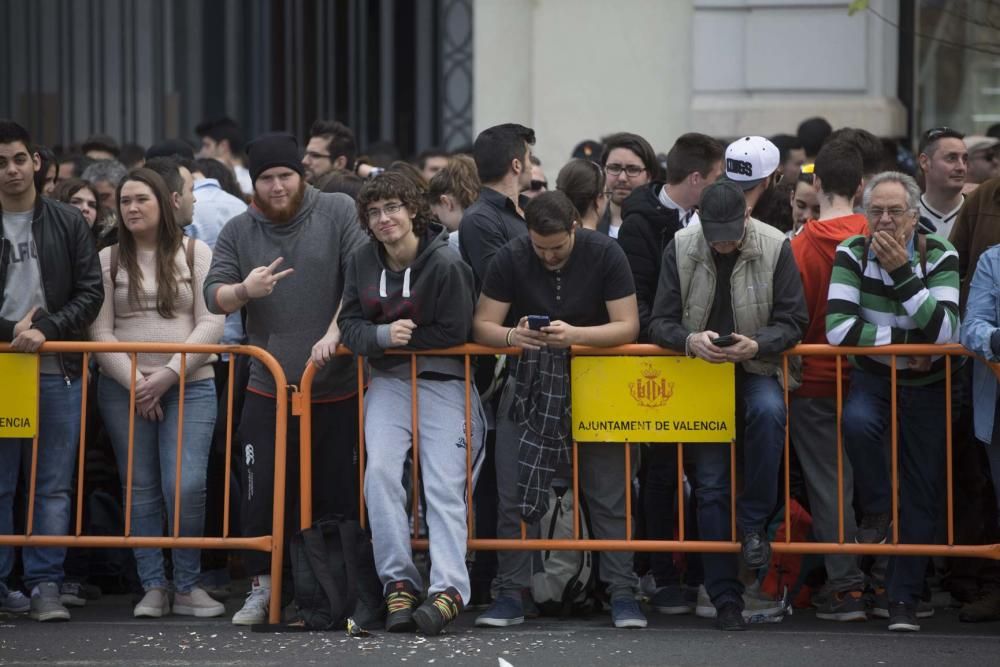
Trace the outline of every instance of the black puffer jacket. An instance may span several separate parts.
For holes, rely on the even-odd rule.
[[[49,341],[85,341],[87,327],[96,317],[104,300],[104,294],[100,264],[91,232],[79,211],[75,208],[44,197],[37,197],[35,206],[32,230],[42,277],[46,306],[45,312],[37,310],[31,327],[41,331]],[[6,284],[12,247],[5,238],[0,243],[0,306],[8,291],[24,287]],[[61,367],[68,377],[77,377],[81,374],[82,354],[60,354]],[[0,341],[8,342],[13,341],[14,321],[0,319]]]
[[[623,222],[619,232],[618,241],[628,258],[635,282],[640,322],[639,342],[648,342],[647,331],[658,284],[663,251],[680,228],[679,211],[664,206],[659,199],[659,194],[664,182],[653,182],[636,188],[623,203]]]

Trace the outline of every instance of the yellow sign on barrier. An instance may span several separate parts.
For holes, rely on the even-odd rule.
[[[0,438],[33,438],[37,432],[39,384],[38,385],[39,357],[35,354],[21,354],[5,353],[0,355]]]
[[[676,356],[648,357],[595,357],[581,356],[573,358],[571,365],[573,437],[582,442],[727,442],[735,438],[735,377],[733,364],[711,364],[702,360]]]

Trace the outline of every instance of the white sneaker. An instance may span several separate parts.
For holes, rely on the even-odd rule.
[[[206,618],[220,616],[225,613],[225,606],[211,597],[201,588],[195,587],[188,593],[175,593],[173,607],[173,614]]]
[[[262,575],[255,578],[251,589],[242,608],[233,616],[232,621],[233,625],[250,625],[266,623],[268,617],[270,598],[270,576]]]
[[[762,594],[758,584],[747,586],[743,594],[744,608],[742,612],[744,619],[748,620],[754,616],[781,616],[788,612],[788,607],[780,600],[774,600]],[[699,586],[697,603],[695,611],[696,617],[716,619],[717,611],[709,596],[705,587]]]
[[[695,612],[696,616],[702,618],[709,618],[714,619],[717,615],[717,611],[710,598],[704,585],[700,585],[698,589],[698,594]]]
[[[146,592],[143,598],[135,607],[133,613],[134,617],[139,618],[160,618],[170,614],[170,605],[168,595],[165,589],[159,588],[153,588]]]

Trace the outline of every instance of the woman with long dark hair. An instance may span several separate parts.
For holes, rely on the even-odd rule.
[[[103,353],[96,355],[102,372],[98,386],[98,403],[114,448],[122,483],[131,479],[131,534],[135,536],[162,536],[164,516],[173,527],[178,447],[179,384],[184,382],[183,427],[181,435],[181,497],[180,536],[197,537],[203,535],[206,469],[216,414],[216,397],[211,354],[188,354],[184,364],[179,353],[139,353],[135,370],[135,415],[129,406],[133,369],[129,353]],[[105,292],[104,304],[90,332],[94,341],[215,344],[222,336],[224,317],[209,313],[203,298],[203,284],[211,263],[211,249],[201,241],[185,239],[173,216],[172,198],[161,176],[142,167],[129,173],[117,189],[119,243],[100,252]],[[201,617],[222,615],[226,609],[197,586],[200,573],[199,549],[173,549],[173,613]],[[135,555],[145,595],[134,609],[135,617],[161,617],[171,610],[162,551],[157,548],[135,548]],[[132,451],[129,447],[130,423],[134,433]]]

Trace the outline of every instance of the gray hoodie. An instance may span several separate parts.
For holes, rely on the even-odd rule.
[[[255,205],[229,221],[218,235],[211,268],[205,282],[205,299],[210,311],[220,313],[215,294],[221,286],[240,282],[255,268],[268,265],[279,257],[285,258],[278,271],[293,267],[294,272],[280,281],[271,295],[251,300],[247,305],[246,331],[250,344],[264,348],[278,360],[291,384],[298,384],[314,345],[326,332],[338,308],[342,295],[346,258],[367,241],[358,223],[354,202],[347,195],[322,193],[307,185],[300,210],[288,224],[272,224]],[[316,399],[346,397],[357,390],[355,366],[351,357],[339,357],[315,375],[312,394]],[[274,382],[269,371],[257,362],[252,361],[249,389],[274,396]]]

